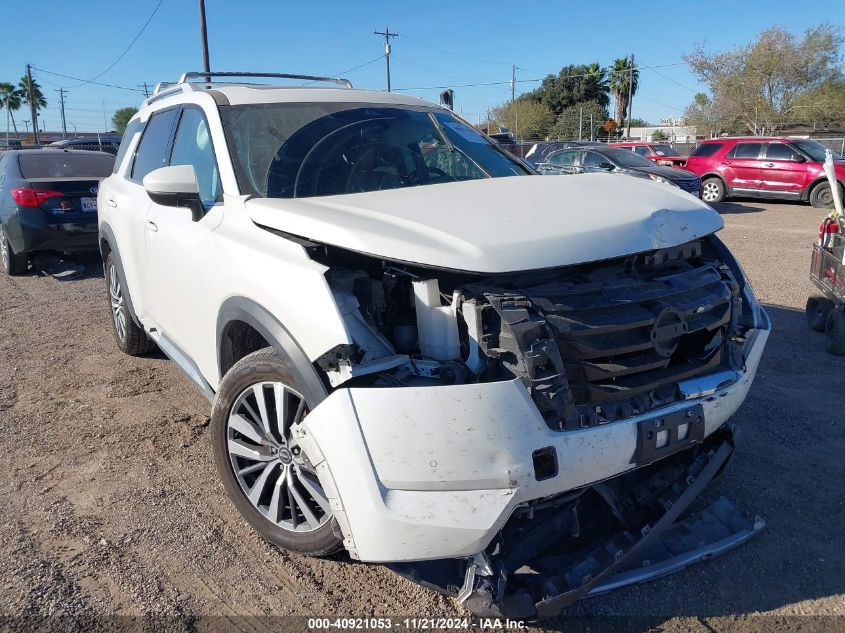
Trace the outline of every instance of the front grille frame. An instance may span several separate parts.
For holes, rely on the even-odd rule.
[[[547,272],[535,283],[524,277],[495,289],[486,284],[473,284],[469,291],[483,295],[487,302],[483,347],[496,367],[510,377],[521,377],[550,428],[561,430],[589,427],[621,419],[683,400],[678,382],[729,368],[736,369],[741,356],[738,318],[742,311],[739,280],[705,238],[675,247],[563,269],[552,279]]]

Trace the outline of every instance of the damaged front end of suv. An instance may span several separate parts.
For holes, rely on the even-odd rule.
[[[663,575],[736,546],[763,527],[760,520],[749,520],[724,497],[692,516],[687,511],[692,501],[724,466],[733,451],[733,427],[728,421],[747,395],[770,325],[733,257],[715,235],[707,234],[687,242],[596,261],[515,273],[484,274],[412,264],[300,239],[310,258],[326,266],[325,276],[351,339],[324,354],[315,362],[332,392],[295,431],[319,475],[353,558],[389,564],[402,575],[457,598],[476,614],[527,618],[550,617],[580,598]]]

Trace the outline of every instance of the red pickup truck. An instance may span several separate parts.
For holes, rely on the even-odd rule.
[[[649,159],[660,165],[675,167],[682,167],[686,164],[687,157],[681,155],[668,144],[647,142],[620,142],[618,143],[610,143],[609,146],[628,149]]]

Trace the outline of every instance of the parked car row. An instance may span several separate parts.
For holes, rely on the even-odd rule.
[[[812,203],[814,207],[829,208],[833,205],[833,194],[822,168],[827,149],[815,140],[781,137],[738,137],[710,139],[701,143],[689,157],[681,156],[668,145],[655,143],[599,143],[578,141],[544,142],[535,144],[524,158],[542,174],[553,175],[581,173],[600,170],[666,181],[700,197],[708,203],[716,203],[731,197],[753,197],[787,199]],[[845,159],[834,154],[836,173],[842,187],[845,182]],[[695,175],[695,182],[685,174]]]

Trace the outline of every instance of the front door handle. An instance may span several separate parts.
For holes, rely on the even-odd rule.
[[[147,220],[145,224],[147,230],[153,232],[157,232],[158,228],[157,224],[152,221]]]
[[[727,165],[728,165],[732,164],[730,160],[723,160],[722,164]]]
[[[110,198],[106,200],[109,207],[115,208],[118,206],[117,205],[116,201]]]
[[[768,168],[772,168],[776,165],[773,163],[766,163],[764,166]]]

